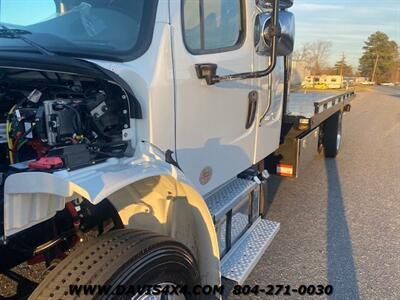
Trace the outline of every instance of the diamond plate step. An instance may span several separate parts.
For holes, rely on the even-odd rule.
[[[248,225],[249,221],[249,219],[247,215],[239,213],[237,213],[232,221],[231,230],[231,234],[234,240],[235,239],[242,233],[244,228]],[[220,251],[225,249],[226,241],[226,226],[222,226],[221,229],[221,235],[219,239],[219,243]]]
[[[280,224],[276,222],[266,220],[259,218],[252,226],[241,238],[221,261],[221,272],[223,277],[242,285],[246,279],[258,262],[279,230]]]
[[[231,181],[222,187],[204,198],[212,215],[215,221],[219,220],[222,217],[236,205],[242,198],[253,190],[257,187],[257,183],[251,180],[244,179],[236,178]]]

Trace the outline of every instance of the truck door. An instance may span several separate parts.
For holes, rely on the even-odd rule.
[[[284,81],[284,57],[278,57],[277,65],[272,74],[267,77],[257,79],[260,87],[257,134],[255,155],[254,159],[254,163],[257,163],[278,149],[280,142],[281,127],[282,123],[283,111]],[[254,63],[258,71],[264,69],[268,63],[268,58],[255,54]]]
[[[218,65],[218,71],[219,75],[252,71],[254,47],[253,26],[246,26],[246,20],[252,20],[254,8],[252,1],[236,0],[183,0],[181,1],[171,1],[171,22],[173,26],[173,44],[175,71],[176,97],[176,148],[178,162],[186,174],[203,194],[212,190],[252,165],[254,154],[256,130],[256,120],[250,120],[250,126],[246,126],[251,105],[248,94],[257,89],[257,80],[248,80],[218,83],[209,87],[204,81],[197,78],[194,64],[207,63],[213,63]]]

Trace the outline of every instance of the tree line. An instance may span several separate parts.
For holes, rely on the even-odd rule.
[[[342,54],[341,58],[332,66],[328,63],[331,54],[332,42],[322,40],[304,44],[301,49],[294,52],[293,60],[303,61],[312,75],[319,75],[324,74],[331,75],[354,76],[360,76],[365,77],[372,81],[381,82],[387,82],[399,80],[400,70],[400,59],[399,48],[396,42],[390,39],[387,34],[378,31],[370,35],[363,46],[363,54],[359,60],[359,66],[357,71],[347,62],[345,54]]]

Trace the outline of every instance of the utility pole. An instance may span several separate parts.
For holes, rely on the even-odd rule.
[[[343,76],[344,70],[345,56],[343,52],[342,57],[342,58],[340,70],[340,76]]]
[[[396,76],[397,74],[396,78],[396,82],[400,82],[400,64],[397,69],[397,73]]]
[[[377,69],[377,67],[379,59],[379,54],[376,54],[376,58],[375,62],[372,76],[371,81],[371,82],[375,82],[375,77]]]

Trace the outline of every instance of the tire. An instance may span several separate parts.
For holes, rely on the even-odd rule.
[[[323,138],[323,142],[325,157],[330,158],[335,158],[339,153],[341,148],[342,140],[342,122],[343,116],[342,112],[338,112],[330,117],[329,119],[325,121],[324,127],[323,129],[324,133]]]
[[[76,296],[70,295],[69,285],[105,285],[114,287],[121,286],[161,285],[165,283],[169,285],[186,285],[190,287],[200,284],[200,277],[195,259],[187,248],[174,240],[146,231],[124,229],[108,233],[86,244],[72,253],[65,259],[52,271],[48,275],[28,299],[134,299],[132,294],[123,296],[116,296],[84,295]],[[179,299],[198,299],[195,297],[183,296]],[[138,299],[148,299],[142,296]]]

